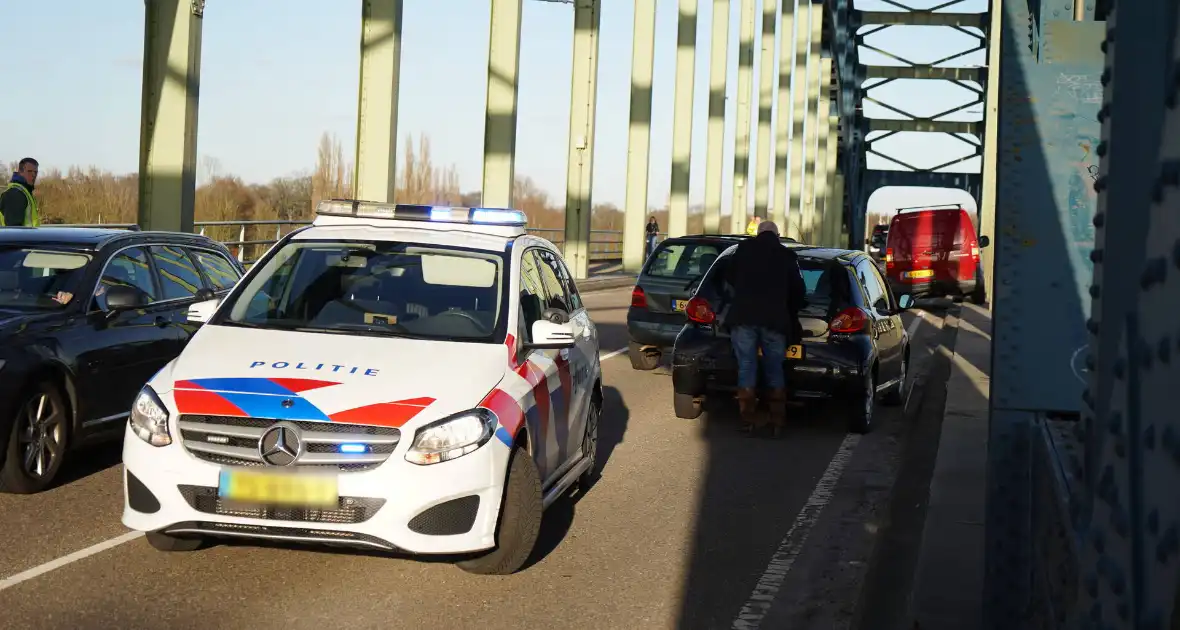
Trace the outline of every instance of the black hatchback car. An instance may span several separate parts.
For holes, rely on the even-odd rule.
[[[833,399],[848,406],[848,429],[864,433],[872,428],[875,402],[882,395],[886,403],[898,404],[905,400],[910,349],[908,335],[899,315],[913,304],[909,294],[896,299],[875,262],[863,252],[838,249],[796,247],[796,251],[807,291],[807,304],[800,314],[804,343],[789,347],[785,355],[788,395],[794,399]],[[724,279],[736,246],[723,252],[703,279],[685,309],[687,320],[674,341],[672,368],[675,413],[682,418],[699,417],[706,395],[735,392],[737,370],[725,318],[733,290]]]
[[[43,227],[0,229],[0,492],[35,493],[50,485],[68,453],[84,445],[120,437],[136,393],[160,369],[177,356],[200,324],[186,320],[189,305],[227,293],[244,273],[241,266],[224,246],[209,238],[191,234],[100,229]]]

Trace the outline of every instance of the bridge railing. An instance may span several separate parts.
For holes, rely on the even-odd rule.
[[[256,221],[198,221],[194,225],[199,234],[211,237],[227,246],[240,262],[248,266],[252,264],[271,246],[286,234],[299,227],[310,225],[311,221],[297,220],[260,220]],[[591,230],[590,259],[596,262],[608,262],[622,260],[622,230]],[[528,228],[529,233],[542,237],[560,246],[564,239],[564,230],[559,228]],[[55,227],[131,229],[135,224],[64,224]]]

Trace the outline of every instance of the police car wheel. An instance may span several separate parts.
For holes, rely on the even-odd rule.
[[[49,487],[59,471],[66,453],[69,435],[70,421],[64,397],[57,386],[46,380],[35,384],[26,391],[13,415],[0,468],[0,491],[18,494],[30,494],[39,492]]]
[[[597,458],[599,426],[601,415],[601,409],[599,404],[591,403],[587,418],[586,431],[582,443],[583,456],[589,459],[590,465],[578,480],[579,491],[584,492],[592,485],[597,476],[598,463]]]
[[[173,536],[159,532],[146,532],[145,537],[150,545],[157,550],[167,552],[186,552],[195,551],[204,546],[205,540],[199,537],[184,538]]]
[[[515,448],[511,456],[497,530],[497,547],[487,554],[457,563],[460,568],[469,573],[485,575],[508,575],[514,573],[524,566],[532,552],[539,534],[543,510],[541,484],[537,469],[527,451],[521,448]]]

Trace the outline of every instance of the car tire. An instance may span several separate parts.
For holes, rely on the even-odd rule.
[[[686,419],[695,419],[700,417],[703,412],[703,399],[689,394],[674,392],[673,399],[675,415],[679,418]]]
[[[145,537],[150,545],[156,550],[164,552],[190,552],[200,550],[205,544],[205,539],[200,537],[180,537],[174,536],[160,532],[146,532]]]
[[[601,417],[601,405],[592,401],[587,418],[586,429],[582,444],[583,457],[589,458],[591,463],[587,469],[579,478],[577,484],[580,492],[586,492],[597,478],[598,466],[597,457],[599,425]]]
[[[509,575],[516,572],[526,563],[534,548],[539,535],[543,511],[541,484],[538,471],[528,451],[518,447],[511,454],[496,534],[497,546],[491,551],[478,557],[458,562],[456,566],[469,573],[483,575]]]
[[[865,388],[848,407],[848,432],[863,434],[869,433],[873,427],[875,418],[876,394],[875,396],[876,378],[874,373],[870,371],[866,378]]]
[[[901,373],[899,382],[888,391],[883,398],[882,402],[887,405],[894,406],[904,404],[908,390],[909,369],[909,353],[907,348],[903,357],[901,367]]]
[[[70,415],[61,390],[52,382],[40,381],[28,388],[16,407],[5,450],[3,464],[0,468],[0,492],[19,494],[31,494],[43,491],[52,484],[67,453],[70,434]],[[26,464],[30,456],[29,448],[36,454],[37,448],[31,440],[35,440],[46,449],[40,452],[41,460],[34,458],[31,464]]]
[[[657,352],[644,352],[639,344],[633,341],[628,343],[628,354],[633,368],[637,370],[646,371],[654,370],[659,364],[661,357],[661,353]]]
[[[979,305],[986,305],[986,287],[981,283],[979,283],[969,296],[970,301],[974,304]]]

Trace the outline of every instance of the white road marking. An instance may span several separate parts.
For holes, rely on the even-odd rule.
[[[139,538],[143,536],[143,532],[132,531],[96,544],[8,577],[0,579],[0,592],[49,572],[70,564]]]
[[[19,584],[78,561],[142,537],[145,533],[137,531],[132,531],[50,561],[14,575],[0,579],[0,592]],[[625,353],[628,348],[624,348],[600,354],[600,360],[606,360]]]
[[[606,360],[622,354],[627,352],[628,348],[622,348],[616,350],[600,354],[600,361]]]
[[[918,311],[915,318],[908,328],[907,333],[909,338],[912,339],[916,333],[918,327],[925,319],[925,318],[921,311]]]
[[[860,434],[848,434],[845,438],[787,533],[772,556],[768,566],[759,579],[750,597],[742,607],[732,626],[733,630],[753,630],[759,627],[777,596],[794,562],[802,551],[811,530],[818,520],[823,509],[831,500],[835,487],[861,438]]]

